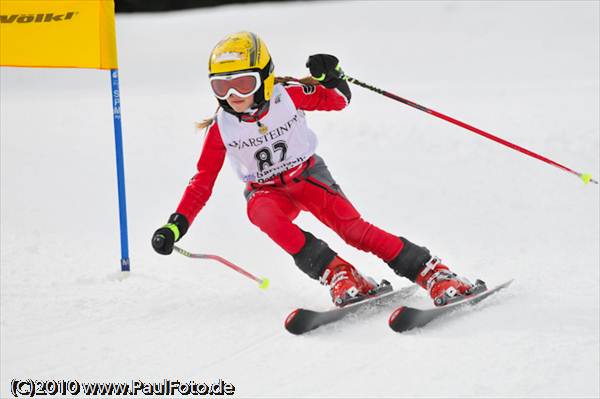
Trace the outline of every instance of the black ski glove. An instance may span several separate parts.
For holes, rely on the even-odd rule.
[[[185,216],[179,213],[175,213],[170,216],[167,224],[157,230],[152,237],[152,245],[155,251],[163,255],[167,255],[172,254],[174,243],[184,236],[188,229],[189,224]]]
[[[344,73],[340,67],[338,58],[332,55],[326,54],[318,54],[309,56],[305,66],[308,67],[313,78],[319,81],[324,86],[329,89],[336,88],[343,79]]]

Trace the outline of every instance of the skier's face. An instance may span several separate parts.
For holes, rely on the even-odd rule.
[[[243,112],[247,110],[253,104],[254,100],[254,95],[246,97],[241,97],[236,95],[232,93],[226,100],[228,104],[232,107],[235,112]]]

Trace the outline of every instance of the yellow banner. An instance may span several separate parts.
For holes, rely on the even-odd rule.
[[[0,0],[0,66],[36,67],[62,67],[112,69],[118,68],[117,60],[114,0]]]

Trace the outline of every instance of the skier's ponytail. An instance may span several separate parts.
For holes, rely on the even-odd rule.
[[[198,122],[195,123],[197,130],[207,129],[213,122],[214,121],[214,117],[210,117]]]
[[[195,125],[198,132],[199,132],[204,129],[205,129],[204,133],[206,134],[207,131],[210,126],[214,121],[216,117],[216,115],[220,107],[221,106],[218,106],[214,113],[212,117],[210,117],[206,118],[199,122],[195,122]]]

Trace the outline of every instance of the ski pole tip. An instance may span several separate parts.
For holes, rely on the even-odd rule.
[[[262,279],[259,283],[259,288],[263,290],[266,290],[269,286],[270,283],[268,278],[262,278]]]
[[[598,184],[598,182],[592,178],[592,175],[588,173],[586,173],[580,175],[580,179],[585,183],[583,184],[587,184],[591,182],[595,184]]]

